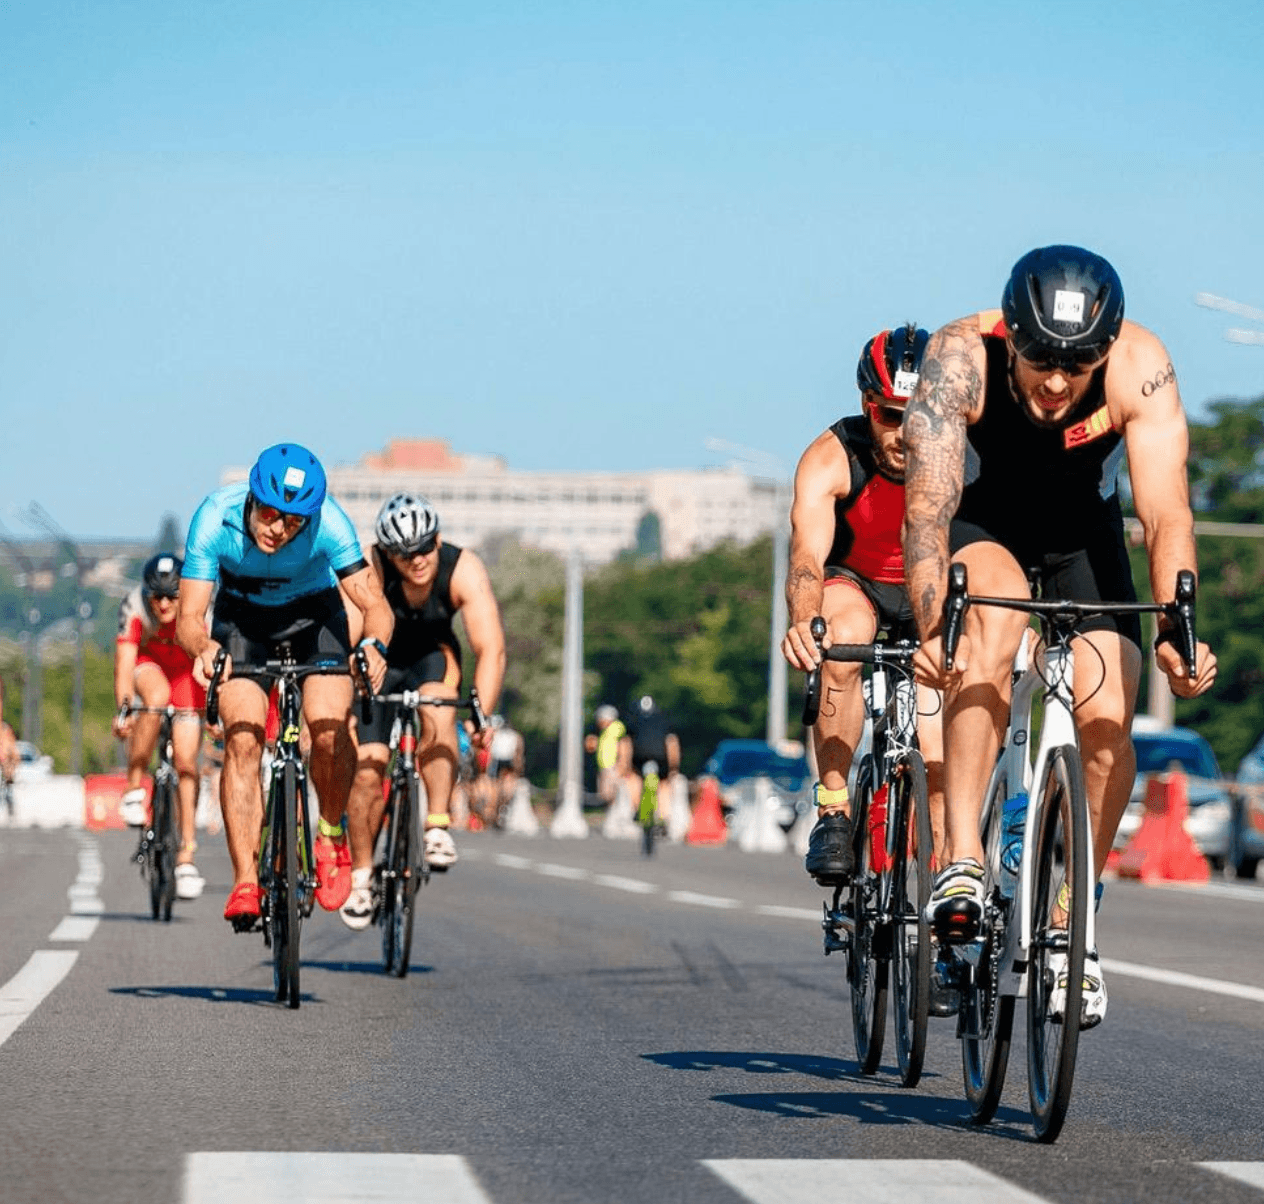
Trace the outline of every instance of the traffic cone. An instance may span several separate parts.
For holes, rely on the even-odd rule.
[[[1152,776],[1148,782],[1142,823],[1120,856],[1117,867],[1120,877],[1132,877],[1148,883],[1164,881],[1206,882],[1210,875],[1209,865],[1183,827],[1188,813],[1188,786],[1185,774],[1177,769],[1168,774]]]
[[[708,776],[701,779],[698,794],[698,801],[694,808],[691,822],[685,838],[688,844],[725,844],[728,834],[721,808],[720,792],[715,778]]]

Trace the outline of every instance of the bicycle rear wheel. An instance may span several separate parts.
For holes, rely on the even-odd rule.
[[[1052,750],[1041,787],[1033,888],[1032,937],[1028,974],[1028,1054],[1030,1103],[1037,1137],[1044,1142],[1054,1142],[1061,1131],[1070,1101],[1079,1037],[1088,904],[1092,879],[1083,775],[1078,750],[1068,745]],[[1054,1019],[1049,1005],[1060,973],[1067,974],[1063,1016]]]
[[[999,950],[1005,941],[1004,920],[998,923],[985,923],[982,952],[961,992],[961,1040],[965,1093],[971,1108],[971,1121],[976,1124],[986,1124],[993,1118],[999,1104],[1006,1075],[1010,1050],[1015,1001],[1014,996],[999,996]],[[994,882],[1000,870],[1003,802],[1008,793],[1007,782],[1001,776],[985,803],[982,837],[988,883]]]
[[[152,799],[152,840],[150,848],[150,893],[152,918],[170,922],[175,890],[174,870],[175,856],[174,835],[172,825],[173,793],[171,784],[161,777],[155,784]]]
[[[885,1032],[888,972],[889,929],[880,930],[875,923],[879,902],[880,876],[873,868],[867,829],[874,788],[874,764],[867,757],[858,776],[857,796],[852,809],[856,858],[850,901],[855,928],[848,950],[847,966],[851,997],[854,1042],[860,1073],[870,1075],[876,1072],[880,1064]],[[885,930],[887,950],[882,950]]]
[[[892,925],[892,973],[894,980],[894,1023],[897,1058],[903,1086],[914,1087],[920,1079],[924,1060],[927,1033],[931,963],[931,933],[924,913],[932,890],[931,857],[932,843],[925,764],[919,752],[913,750],[902,764],[887,814],[893,837],[887,847],[893,850]]]

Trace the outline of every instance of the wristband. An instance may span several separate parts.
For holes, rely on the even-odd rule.
[[[371,646],[375,648],[384,659],[388,656],[388,646],[379,639],[375,637],[366,637],[360,641],[359,647],[363,648],[367,646]]]

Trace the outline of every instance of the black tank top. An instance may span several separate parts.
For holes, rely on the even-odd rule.
[[[835,499],[835,530],[833,543],[826,561],[827,566],[846,566],[869,580],[892,584],[903,584],[904,570],[901,531],[904,513],[904,483],[887,476],[879,465],[868,419],[862,414],[842,418],[830,427],[844,449],[848,461],[850,485],[847,497]]]
[[[395,624],[387,658],[388,667],[408,668],[440,646],[450,647],[459,656],[459,643],[452,628],[452,617],[457,612],[451,597],[451,577],[463,550],[459,546],[445,543],[439,548],[439,566],[428,597],[419,608],[411,607],[404,594],[402,577],[389,558],[384,555],[379,556],[383,577],[383,591],[395,615]]]
[[[1046,553],[1067,552],[1082,548],[1089,533],[1103,525],[1123,526],[1115,482],[1124,456],[1122,436],[1112,428],[1104,396],[1105,364],[1095,371],[1085,395],[1060,428],[1037,427],[1010,391],[1007,345],[1003,337],[987,333],[983,336],[987,359],[987,380],[983,413],[979,421],[967,428],[965,487],[956,518],[978,525],[1008,544],[1037,547]]]

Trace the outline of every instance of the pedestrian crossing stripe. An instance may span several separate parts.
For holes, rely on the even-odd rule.
[[[396,1204],[424,1199],[429,1204],[493,1204],[462,1155],[343,1152],[237,1152],[196,1152],[186,1156],[182,1199],[185,1204],[224,1204],[224,1200],[249,1200],[251,1204],[349,1204],[356,1201]],[[969,1162],[943,1159],[715,1159],[699,1163],[749,1204],[854,1204],[906,1204],[911,1200],[932,1200],[938,1204],[1047,1204],[1047,1199]],[[1264,1190],[1264,1162],[1203,1162],[1197,1167]]]

